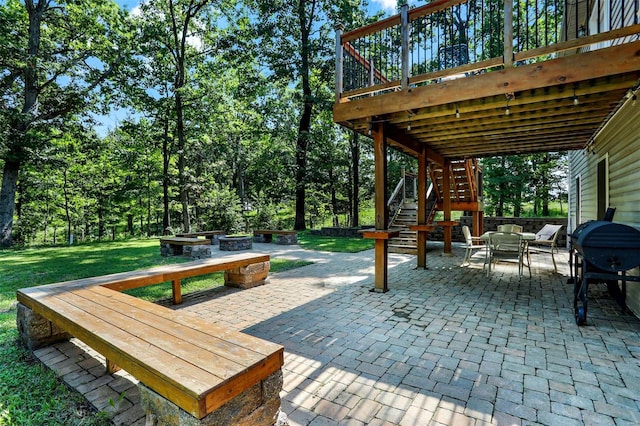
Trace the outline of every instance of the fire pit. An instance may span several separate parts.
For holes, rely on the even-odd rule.
[[[606,221],[591,221],[579,225],[570,236],[572,244],[574,275],[574,312],[576,323],[580,325],[586,324],[588,284],[602,282],[606,283],[610,292],[622,307],[625,307],[626,281],[640,282],[640,276],[633,276],[625,275],[627,271],[640,265],[640,231],[633,227],[618,223],[613,223]],[[618,281],[622,281],[622,290],[618,286]]]
[[[221,251],[234,251],[247,250],[252,249],[252,236],[225,236],[219,238],[219,247]]]

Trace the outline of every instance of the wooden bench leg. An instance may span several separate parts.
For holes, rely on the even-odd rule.
[[[173,280],[172,285],[173,300],[173,304],[181,304],[182,302],[181,287],[181,282],[178,278],[177,280]]]
[[[108,359],[106,359],[106,368],[107,374],[111,375],[112,374],[120,370],[121,368],[114,363]]]

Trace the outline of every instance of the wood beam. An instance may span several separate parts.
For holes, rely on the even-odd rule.
[[[450,183],[451,175],[451,164],[449,160],[446,160],[443,172],[443,202],[444,222],[451,222],[451,181]],[[444,226],[444,254],[452,254],[452,235],[450,226]]]
[[[640,40],[605,49],[568,56],[508,69],[490,72],[482,75],[414,88],[410,91],[403,91],[351,101],[334,105],[334,121],[340,122],[402,111],[471,100],[473,99],[560,85],[572,84],[587,80],[630,72],[637,72],[640,68]]]
[[[388,195],[387,186],[387,152],[386,137],[384,131],[384,123],[380,122],[375,124],[374,141],[375,184],[375,226],[377,231],[387,231],[389,224],[389,218],[387,204]],[[388,281],[387,277],[388,271],[388,239],[376,239],[375,246],[375,283],[374,292],[388,292]]]
[[[426,205],[427,179],[427,149],[423,144],[420,155],[417,159],[418,163],[417,204],[417,225],[426,225],[427,223]],[[417,267],[427,269],[426,258],[427,253],[426,249],[427,241],[427,230],[417,230]]]
[[[415,140],[408,137],[406,133],[402,133],[395,128],[387,125],[386,128],[387,136],[395,143],[407,149],[413,157],[418,158],[422,153],[422,144]],[[444,165],[444,157],[436,150],[430,148],[426,154],[428,161],[440,165]]]

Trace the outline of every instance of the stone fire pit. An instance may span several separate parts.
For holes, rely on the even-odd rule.
[[[222,251],[234,251],[247,250],[252,249],[252,236],[225,236],[219,238],[219,249]]]

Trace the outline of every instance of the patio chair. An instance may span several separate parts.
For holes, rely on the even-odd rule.
[[[563,225],[559,225],[545,224],[543,228],[536,233],[536,241],[529,241],[529,252],[550,253],[554,267],[554,270],[557,274],[557,267],[554,256],[554,252],[559,252],[556,243],[559,232]]]
[[[465,225],[466,226],[462,226],[462,231],[465,238],[465,247],[466,251],[462,266],[470,264],[470,259],[473,253],[473,250],[482,249],[486,250],[486,246],[481,238],[472,236],[469,227]],[[482,244],[473,244],[476,242],[480,242]]]
[[[504,224],[498,226],[498,232],[511,232],[518,233],[523,231],[523,227],[519,225],[513,224]]]
[[[487,251],[488,270],[487,277],[491,275],[492,264],[500,260],[517,260],[518,264],[518,277],[521,278],[523,269],[525,265],[524,258],[525,260],[527,249],[527,245],[521,234],[510,232],[496,232],[489,234]],[[529,276],[531,277],[530,265],[528,261],[526,265],[529,271]]]

